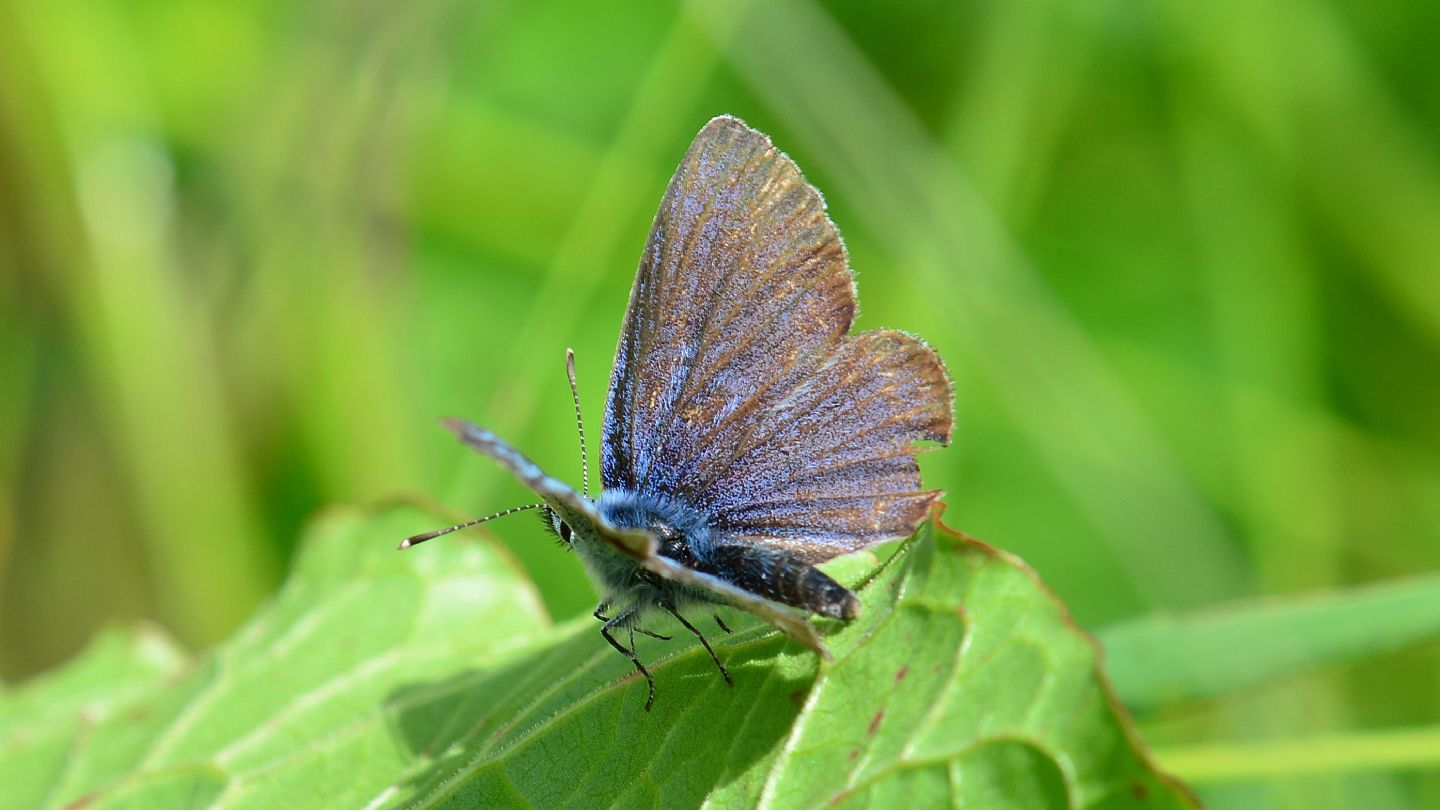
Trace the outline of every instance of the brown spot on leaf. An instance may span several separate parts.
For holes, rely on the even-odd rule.
[[[1146,785],[1141,782],[1135,781],[1130,783],[1130,791],[1135,799],[1142,802],[1148,800],[1148,789]]]
[[[884,716],[884,710],[878,710],[870,722],[867,731],[867,735],[874,735]]]
[[[893,681],[897,684],[901,682],[905,678],[908,673],[909,669],[908,665],[901,667],[897,672]]]

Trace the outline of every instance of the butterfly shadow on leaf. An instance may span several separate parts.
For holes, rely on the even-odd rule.
[[[521,797],[530,806],[697,805],[712,791],[753,776],[751,766],[779,746],[802,705],[817,672],[818,659],[760,622],[734,614],[735,633],[713,644],[735,682],[727,686],[698,642],[642,640],[640,646],[660,687],[653,712],[640,711],[646,695],[644,680],[594,633],[593,621],[578,621],[561,630],[555,642],[519,653],[490,667],[466,670],[440,681],[408,683],[389,694],[385,704],[388,723],[400,746],[413,758],[406,781],[395,786],[386,805],[457,801],[470,806],[506,806]]]

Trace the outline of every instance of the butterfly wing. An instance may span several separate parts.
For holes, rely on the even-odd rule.
[[[658,576],[706,590],[770,622],[795,641],[830,660],[831,656],[812,624],[796,614],[714,576],[687,568],[657,553],[658,544],[654,535],[644,530],[616,526],[605,518],[591,501],[563,482],[548,475],[534,462],[492,432],[465,420],[449,419],[442,423],[467,446],[494,459],[508,470],[523,484],[531,489],[572,528],[584,528],[633,558]]]
[[[888,329],[849,336],[856,308],[854,284],[842,243],[818,193],[767,137],[733,118],[719,117],[702,128],[678,168],[657,215],[637,273],[618,348],[604,422],[602,477],[605,485],[680,499],[709,513],[724,539],[772,545],[812,562],[912,532],[939,493],[920,490],[916,441],[948,442],[952,423],[950,382],[940,359],[920,339]]]

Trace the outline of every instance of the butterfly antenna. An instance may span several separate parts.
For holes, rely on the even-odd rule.
[[[468,521],[449,527],[412,536],[401,542],[398,548],[402,550],[438,537],[501,517],[520,512],[543,507],[545,504],[535,503],[503,510],[484,517]]]
[[[583,493],[588,499],[588,462],[584,430],[576,376],[574,354],[573,349],[567,348],[566,355],[567,373],[570,385],[579,435],[580,446],[582,457],[582,481]]]

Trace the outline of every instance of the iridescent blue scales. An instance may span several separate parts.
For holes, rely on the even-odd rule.
[[[845,250],[818,193],[767,137],[730,116],[710,120],[693,141],[663,198],[632,289],[607,400],[601,448],[603,495],[593,500],[552,478],[488,431],[460,421],[447,423],[466,444],[498,460],[543,499],[548,524],[576,551],[601,592],[602,635],[646,677],[648,710],[655,683],[636,656],[633,637],[642,618],[658,610],[668,613],[715,652],[681,612],[701,605],[730,604],[760,615],[800,643],[829,657],[806,612],[848,620],[860,609],[855,595],[812,566],[840,554],[913,533],[940,493],[922,489],[915,457],[923,442],[948,443],[952,425],[951,386],[943,364],[923,340],[886,329],[850,335],[857,299]],[[629,646],[614,637],[615,629],[628,632]]]

